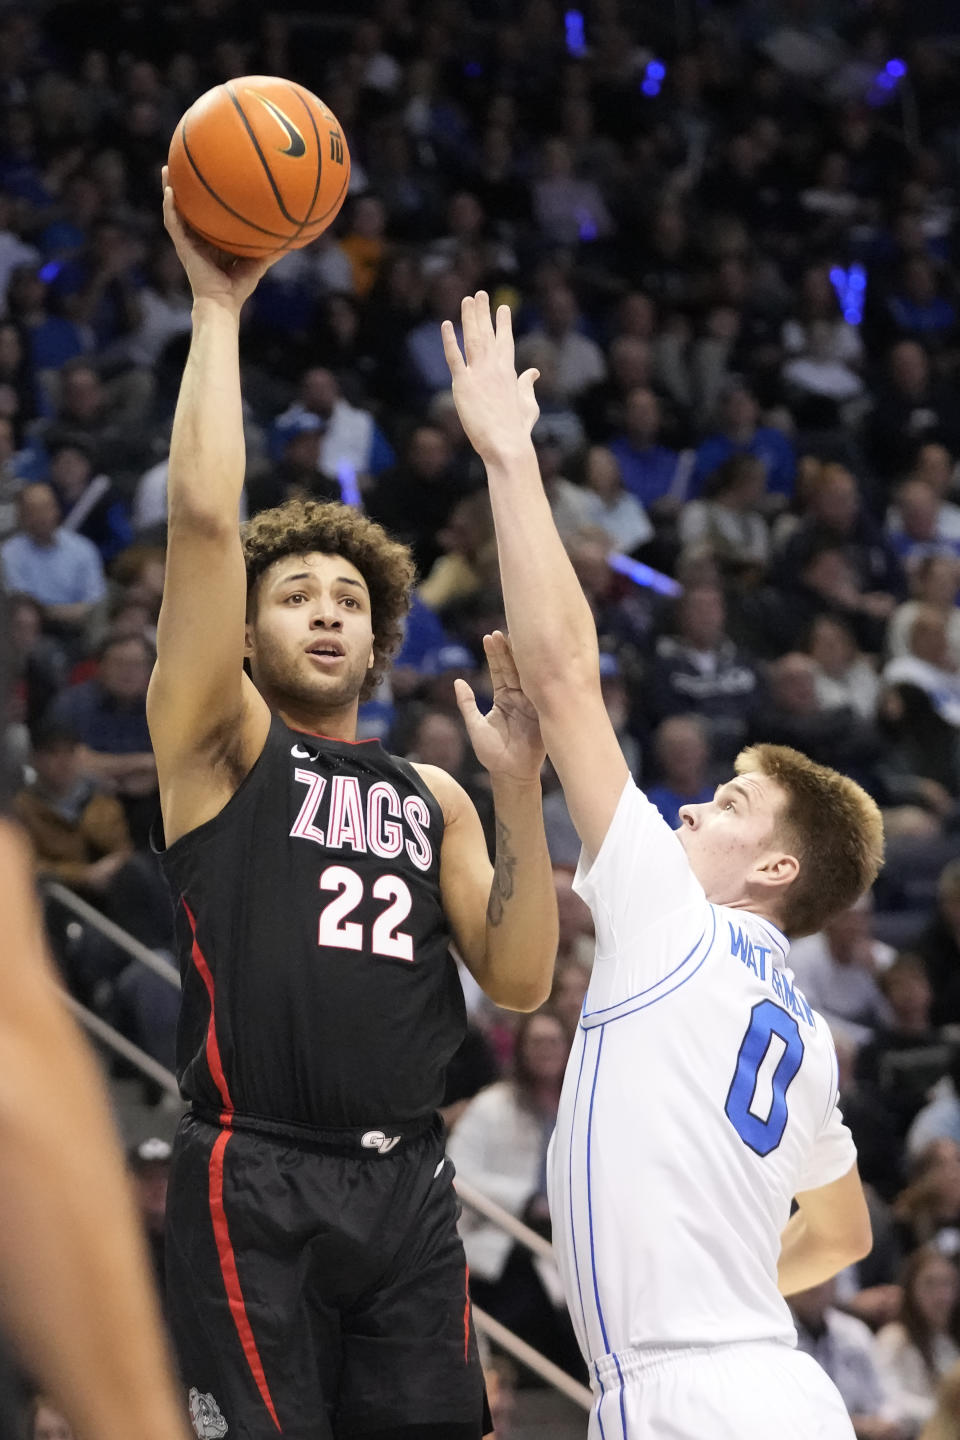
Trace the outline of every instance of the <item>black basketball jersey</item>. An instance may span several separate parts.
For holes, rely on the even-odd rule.
[[[426,1116],[442,1102],[445,1067],[465,1035],[465,1005],[440,899],[439,870],[444,821],[441,807],[410,764],[386,753],[379,741],[347,742],[306,734],[273,717],[263,753],[219,815],[171,844],[162,860],[175,897],[183,996],[178,1035],[177,1071],[183,1092],[200,1110],[243,1114],[324,1129],[409,1122]]]

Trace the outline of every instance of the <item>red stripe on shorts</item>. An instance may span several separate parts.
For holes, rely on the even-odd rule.
[[[211,1215],[221,1271],[233,1320],[252,1375],[264,1404],[278,1432],[283,1433],[279,1423],[259,1352],[247,1312],[239,1277],[235,1254],[230,1237],[223,1202],[223,1175],[224,1153],[233,1132],[226,1128],[219,1136],[211,1153],[209,1165],[209,1196]]]
[[[469,1278],[469,1266],[465,1264],[465,1296],[464,1319],[464,1353],[465,1363],[469,1362],[470,1313]]]

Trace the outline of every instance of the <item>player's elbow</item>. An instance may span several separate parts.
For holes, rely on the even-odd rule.
[[[856,1263],[865,1258],[871,1253],[873,1246],[873,1237],[872,1226],[869,1214],[865,1209],[864,1213],[855,1228],[851,1230],[848,1238],[848,1254],[847,1265]]]
[[[533,977],[520,977],[512,976],[488,980],[482,987],[488,998],[500,1008],[522,1013],[529,1013],[538,1009],[549,999],[552,986],[552,975]]]
[[[520,672],[523,689],[537,710],[542,722],[569,718],[572,698],[579,700],[594,690],[599,693],[600,687],[599,673],[596,654],[591,658],[585,655],[561,653],[555,655],[548,651],[538,661],[536,665]]]

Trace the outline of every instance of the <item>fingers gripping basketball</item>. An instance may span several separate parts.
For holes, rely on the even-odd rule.
[[[229,81],[205,93],[183,114],[172,139],[169,154],[169,175],[179,213],[200,236],[218,248],[244,257],[259,258],[304,246],[319,236],[333,222],[346,196],[350,173],[349,151],[339,123],[323,102],[302,86],[278,77],[250,76]]]

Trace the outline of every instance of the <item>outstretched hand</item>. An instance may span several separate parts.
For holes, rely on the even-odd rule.
[[[493,777],[528,782],[538,779],[546,753],[541,737],[537,711],[522,689],[518,672],[508,638],[498,630],[484,637],[484,649],[493,686],[493,706],[486,716],[478,709],[473,691],[467,682],[459,677],[455,682],[456,699],[477,758]]]
[[[238,315],[243,304],[253,292],[262,277],[283,252],[258,260],[235,257],[210,245],[189,228],[177,211],[173,189],[169,183],[168,167],[164,166],[162,171],[164,223],[187,275],[195,299],[213,299],[234,309]]]
[[[533,386],[540,373],[531,368],[518,377],[516,372],[511,313],[507,305],[499,306],[494,326],[488,294],[482,290],[462,300],[463,354],[459,347],[453,325],[448,320],[441,325],[444,351],[452,379],[453,395],[464,430],[482,460],[488,461],[513,457],[525,449],[539,412]]]

